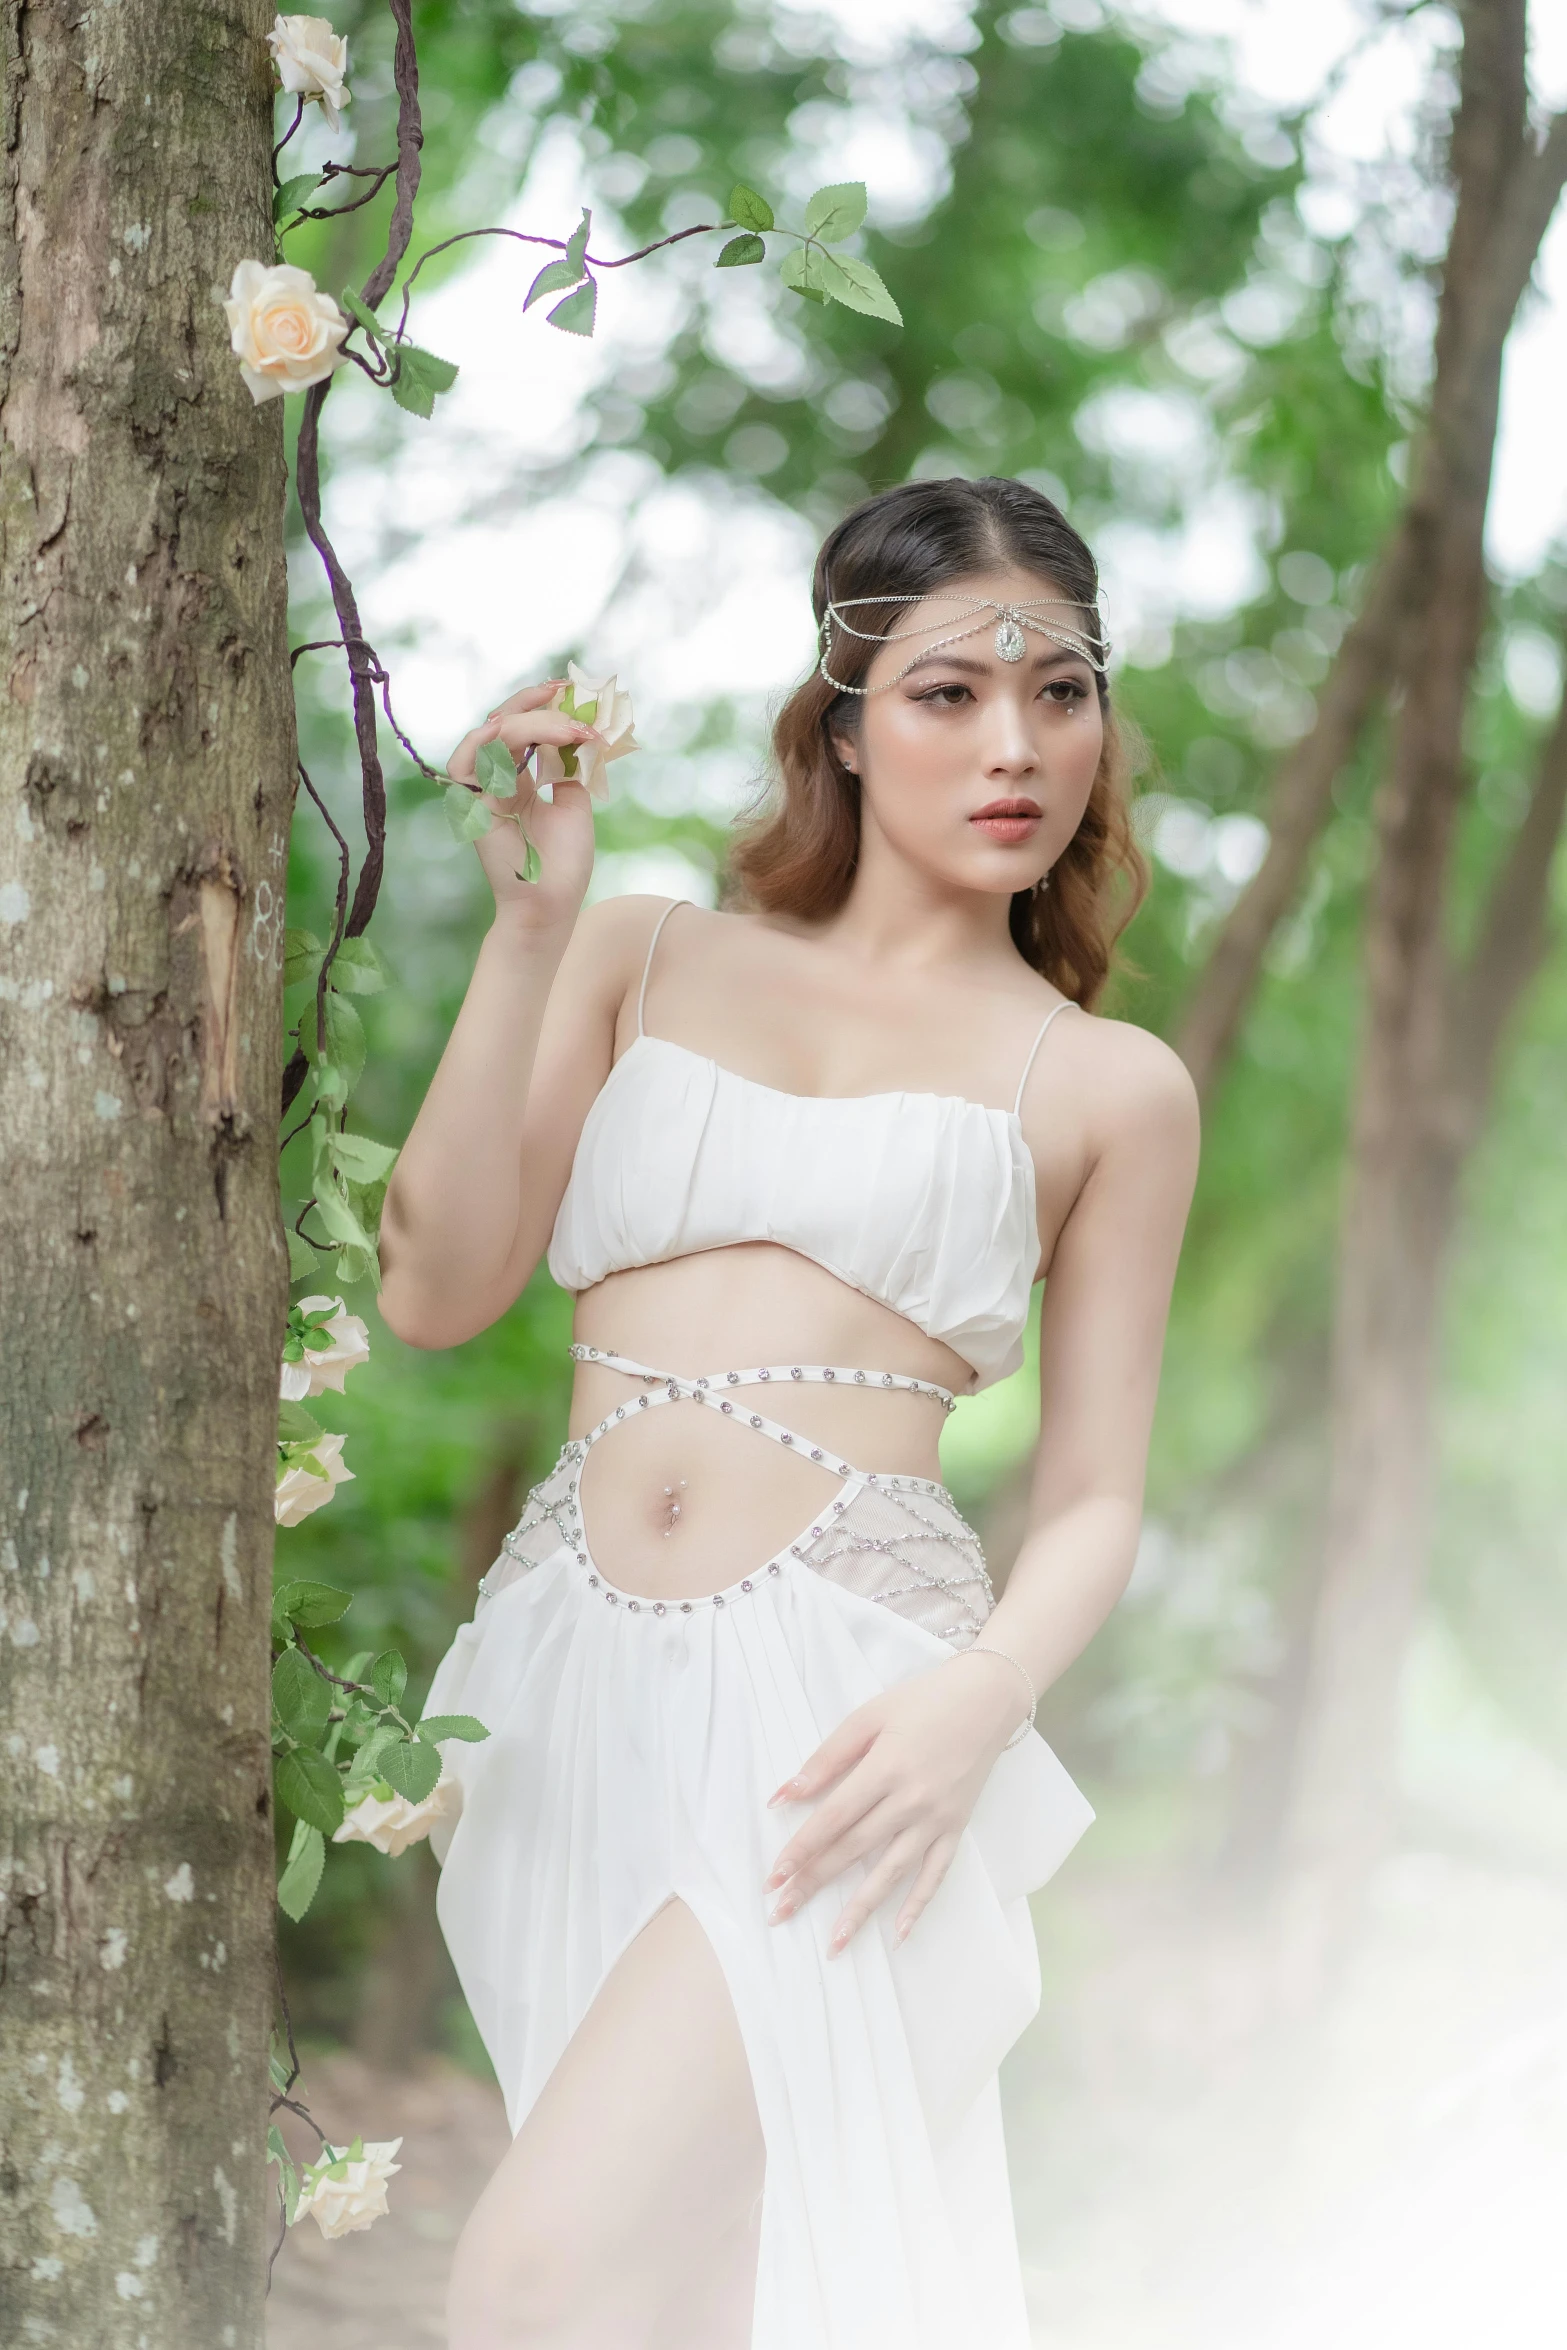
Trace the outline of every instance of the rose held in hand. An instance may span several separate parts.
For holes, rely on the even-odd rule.
[[[276,64],[282,91],[307,100],[318,100],[332,130],[339,128],[340,110],[350,102],[350,95],[343,83],[347,68],[347,39],[335,34],[329,20],[313,16],[279,14],[267,38]]]
[[[631,699],[613,676],[601,681],[590,680],[574,663],[569,663],[567,681],[555,691],[549,706],[592,726],[597,738],[565,749],[540,744],[536,757],[537,777],[541,786],[565,779],[580,782],[592,799],[608,798],[606,764],[636,749]]]
[[[325,380],[342,362],[341,345],[350,325],[332,298],[319,290],[309,272],[286,263],[270,267],[248,258],[237,264],[224,308],[230,329],[231,345],[256,405]]]

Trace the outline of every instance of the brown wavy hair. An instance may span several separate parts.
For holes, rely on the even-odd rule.
[[[1048,581],[1081,606],[1085,626],[1098,635],[1098,572],[1087,544],[1048,497],[1014,479],[910,481],[865,501],[836,526],[817,555],[812,603],[820,629],[830,600],[925,595],[964,575],[1009,563]],[[813,671],[779,710],[772,732],[772,775],[757,808],[738,827],[728,871],[740,903],[806,920],[822,920],[842,906],[854,879],[860,844],[860,779],[844,766],[834,743],[858,731],[864,703]],[[1102,675],[1097,681],[1104,726],[1104,748],[1080,826],[1052,869],[1047,890],[1021,890],[1011,897],[1010,933],[1024,960],[1076,1002],[1091,1008],[1108,979],[1114,942],[1147,891],[1148,867],[1133,835],[1128,810],[1130,748]],[[858,684],[877,648],[834,628],[829,667],[848,684]],[[902,605],[884,623],[883,634],[896,629]]]

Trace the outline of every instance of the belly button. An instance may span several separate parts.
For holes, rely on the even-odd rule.
[[[681,1515],[681,1503],[676,1497],[676,1488],[666,1485],[664,1491],[670,1523],[663,1530],[663,1534],[666,1539],[674,1532],[676,1523]],[[681,1478],[678,1490],[683,1493],[687,1487],[687,1480]]]

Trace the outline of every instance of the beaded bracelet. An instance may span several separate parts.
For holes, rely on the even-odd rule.
[[[971,1648],[958,1654],[985,1654],[994,1656],[1009,1664],[1021,1675],[1029,1692],[1031,1702],[1028,1714],[1004,1744],[1003,1751],[1009,1750],[1019,1744],[1035,1724],[1038,1700],[1032,1677],[1020,1659],[997,1646],[975,1643]]]

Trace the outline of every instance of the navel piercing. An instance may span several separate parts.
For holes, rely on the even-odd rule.
[[[674,1530],[673,1522],[681,1516],[681,1503],[674,1497],[676,1489],[666,1484],[664,1493],[669,1502],[668,1515],[672,1523],[663,1530],[664,1538],[668,1539]],[[685,1491],[688,1483],[684,1478],[679,1483],[679,1491]]]

